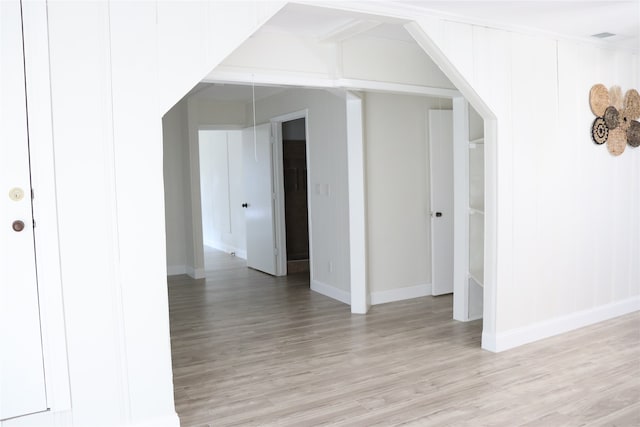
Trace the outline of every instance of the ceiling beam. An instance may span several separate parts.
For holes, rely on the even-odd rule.
[[[357,19],[353,19],[345,24],[328,32],[323,36],[319,37],[318,41],[322,43],[338,43],[370,30],[382,24],[381,22],[377,21]]]

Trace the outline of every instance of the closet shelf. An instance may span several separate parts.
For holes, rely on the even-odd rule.
[[[480,137],[482,138],[479,138],[469,141],[470,148],[475,148],[477,144],[478,145],[483,145],[484,143],[484,137]]]
[[[468,277],[474,281],[478,286],[483,287],[483,281],[478,279],[478,273],[474,274],[474,272],[469,272]]]
[[[484,215],[484,211],[483,210],[471,207],[469,207],[469,214],[472,215],[476,214],[483,215]]]

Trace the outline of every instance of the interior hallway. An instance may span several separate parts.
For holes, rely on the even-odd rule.
[[[305,274],[276,278],[246,268],[246,262],[218,251],[206,251],[208,274],[202,281],[179,275],[168,278],[175,402],[182,426],[309,426],[322,425],[511,426],[640,426],[640,312],[495,355],[480,349],[481,321],[462,323],[451,320],[452,296],[429,297],[374,306],[368,315],[352,315],[348,306],[311,291]]]

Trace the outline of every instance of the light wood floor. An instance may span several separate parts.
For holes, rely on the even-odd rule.
[[[451,321],[451,296],[427,297],[372,307],[369,315],[351,315],[348,306],[310,291],[306,276],[275,278],[247,269],[242,261],[221,253],[207,252],[208,262],[214,269],[201,281],[178,275],[169,279],[171,334],[176,408],[183,426],[314,426],[318,425],[369,426],[640,426],[640,313],[636,313],[495,355],[480,349],[481,322],[462,323]]]

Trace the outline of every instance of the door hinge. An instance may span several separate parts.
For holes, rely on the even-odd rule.
[[[276,193],[272,193],[272,199],[275,200],[277,199],[277,195]]]
[[[278,249],[276,248],[274,248],[274,255],[277,256],[278,254]]]
[[[34,229],[36,227],[36,223],[35,219],[32,219],[32,224]]]
[[[31,200],[34,200],[35,198],[35,193],[33,189],[31,189]]]

